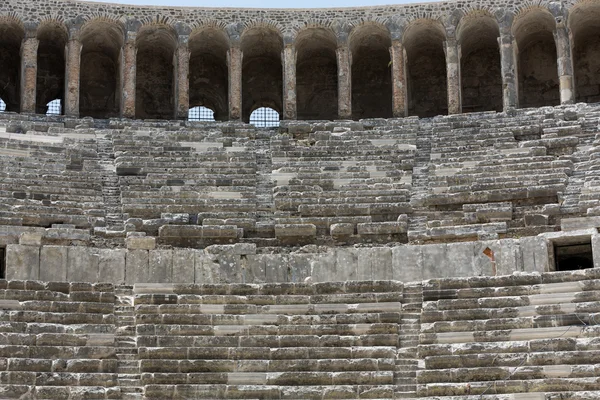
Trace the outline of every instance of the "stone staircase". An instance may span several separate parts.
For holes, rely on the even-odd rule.
[[[100,166],[104,172],[102,176],[102,192],[105,209],[105,213],[106,231],[124,231],[124,217],[122,212],[121,193],[119,182],[119,178],[116,174],[116,168],[114,162],[114,155],[111,134],[104,136],[98,136],[97,142],[99,161]]]
[[[133,286],[120,286],[115,289],[117,297],[115,311],[117,331],[116,342],[116,354],[118,362],[117,367],[119,385],[121,389],[122,396],[121,400],[135,400],[144,398],[144,391],[141,382],[140,370],[135,325],[135,314]]]
[[[597,317],[600,313],[598,268],[576,271],[492,277],[481,277],[434,280],[425,283],[419,353],[425,368],[417,372],[419,398],[430,400],[437,399],[562,399],[591,399],[600,397],[600,386],[595,368],[599,351]]]
[[[400,323],[400,333],[398,351],[396,362],[396,368],[394,376],[394,382],[396,386],[395,393],[395,398],[403,399],[417,397],[417,372],[420,368],[418,358],[417,347],[419,343],[420,323],[420,316],[422,300],[422,285],[418,283],[404,285],[402,311]]]

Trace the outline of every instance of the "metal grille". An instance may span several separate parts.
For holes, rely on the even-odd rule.
[[[252,112],[249,123],[253,124],[257,127],[263,128],[274,127],[278,127],[280,119],[278,112],[270,108],[265,107],[261,107]]]
[[[47,111],[46,115],[61,115],[61,100],[59,99],[55,99],[47,104]]]
[[[4,101],[0,98],[0,112],[4,112],[6,109],[6,105]]]
[[[206,107],[203,106],[194,107],[188,110],[188,121],[215,121],[214,116],[214,111]]]

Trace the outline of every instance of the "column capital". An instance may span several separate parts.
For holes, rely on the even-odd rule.
[[[71,26],[68,30],[68,40],[71,41],[80,41],[80,31],[79,27],[75,26]]]
[[[137,32],[135,31],[126,31],[125,34],[125,43],[126,45],[135,44],[137,39]]]

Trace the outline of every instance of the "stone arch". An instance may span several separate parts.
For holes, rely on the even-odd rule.
[[[517,68],[518,73],[519,103],[521,107],[537,107],[560,104],[560,96],[557,63],[557,54],[554,36],[555,20],[551,13],[546,8],[534,7],[526,10],[515,18],[512,29],[518,47]]]
[[[586,102],[591,103],[600,101],[600,2],[587,1],[579,3],[569,11],[569,25],[572,35],[572,46],[576,101]]]
[[[242,70],[242,120],[248,122],[251,114],[256,108],[263,107],[274,108],[277,112],[282,113],[283,73],[281,56],[283,48],[283,40],[281,32],[274,27],[263,24],[258,24],[245,29],[241,36],[241,50],[243,55]]]
[[[214,110],[215,120],[226,120],[228,116],[228,76],[227,53],[230,46],[228,35],[224,30],[216,27],[209,26],[193,31],[188,42],[190,54],[189,85],[190,107],[203,106]]]
[[[37,38],[39,41],[37,59],[36,107],[36,113],[43,114],[47,112],[47,104],[56,99],[61,99],[61,108],[64,109],[65,69],[65,50],[68,39],[68,32],[66,27],[63,23],[56,21],[45,21],[37,28]]]
[[[390,58],[391,36],[386,27],[375,23],[365,23],[352,30],[349,39],[350,50],[352,55],[352,109],[353,119],[368,118],[392,118],[392,91]]]
[[[81,29],[80,38],[82,46],[81,53],[80,82],[80,115],[101,118],[115,117],[119,116],[119,112],[121,97],[121,59],[124,36],[124,31],[121,25],[113,21],[102,19],[96,19],[86,22]]]
[[[174,90],[175,81],[174,58],[178,42],[176,31],[171,26],[162,24],[151,24],[142,27],[138,33],[136,43],[137,48],[136,69],[136,118],[143,119],[170,119],[174,118],[175,107]]]
[[[409,105],[409,115],[416,115],[420,117],[431,117],[436,115],[447,114],[448,107],[447,98],[447,82],[446,63],[444,47],[445,33],[443,26],[438,20],[420,19],[409,24],[403,35],[403,41],[406,53],[408,97]]]
[[[470,14],[462,18],[457,28],[457,38],[461,48],[461,78],[462,108],[463,112],[498,111],[502,111],[503,105],[503,99],[500,51],[498,42],[499,34],[499,27],[496,19],[486,12],[481,11]]]
[[[20,80],[21,60],[20,51],[22,42],[25,36],[25,32],[22,25],[18,20],[11,18],[4,18],[0,17],[0,96],[6,104],[6,111],[18,112],[20,109]]]
[[[333,32],[328,28],[317,26],[311,26],[300,31],[296,36],[295,45],[297,56],[296,70],[297,74],[297,111],[298,119],[311,120],[332,120],[337,118],[338,110],[337,55],[336,57],[337,39]]]

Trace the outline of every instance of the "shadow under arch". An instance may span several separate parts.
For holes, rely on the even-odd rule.
[[[227,34],[222,30],[212,27],[207,27],[192,33],[188,43],[190,53],[189,82],[190,108],[197,106],[204,106],[214,111],[214,119],[223,121],[228,119],[228,75],[227,53],[230,46]]]
[[[555,28],[555,19],[548,10],[536,7],[524,12],[515,19],[512,29],[518,48],[517,64],[519,95],[519,107],[532,107],[552,106],[560,104],[560,96],[557,63],[557,52],[553,33]]]
[[[136,119],[174,119],[175,105],[174,89],[176,72],[173,64],[173,60],[178,41],[177,36],[173,28],[169,26],[153,24],[142,27],[137,36],[136,44],[137,48],[136,69]]]
[[[491,16],[485,13],[468,14],[462,18],[457,29],[457,38],[461,47],[461,80],[462,112],[503,111],[503,98],[500,50],[498,42],[499,34],[499,27],[497,21]]]
[[[82,28],[80,37],[82,46],[81,55],[80,82],[80,115],[98,118],[118,117],[121,99],[121,57],[124,38],[123,28],[116,23],[102,20],[93,20],[86,23]]]
[[[349,38],[352,57],[352,119],[371,118],[392,118],[392,87],[390,55],[391,37],[388,29],[376,23],[365,23],[355,28],[351,33]]]
[[[20,51],[22,42],[25,36],[24,30],[18,22],[6,19],[0,19],[0,97],[5,103],[6,107],[5,111],[20,112],[20,98],[21,58]]]
[[[575,5],[569,12],[569,25],[572,35],[572,47],[576,101],[589,103],[600,102],[600,2],[582,2]]]
[[[336,52],[337,46],[337,39],[331,30],[323,27],[309,27],[299,32],[295,41],[297,56],[296,70],[297,76],[297,114],[299,120],[335,120],[338,115],[338,93],[337,60]]]
[[[60,98],[60,110],[64,109],[65,94],[65,49],[68,39],[68,32],[65,25],[54,21],[49,21],[38,27],[37,34],[37,38],[39,42],[37,58],[36,107],[36,114],[46,114],[48,110],[48,103]]]
[[[408,97],[409,115],[415,115],[421,117],[430,117],[447,114],[448,108],[446,60],[444,48],[445,32],[442,24],[438,21],[426,19],[420,19],[411,23],[406,29],[403,36],[403,41],[406,52]]]
[[[283,70],[281,56],[283,48],[283,39],[281,34],[273,28],[260,26],[247,29],[241,35],[241,48],[243,56],[242,69],[242,120],[248,122],[253,110],[260,107],[270,107],[281,112],[282,108],[283,84]]]

